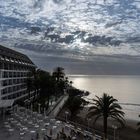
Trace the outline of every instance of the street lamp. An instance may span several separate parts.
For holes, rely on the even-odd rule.
[[[38,109],[39,115],[41,113],[40,108],[41,104],[39,102],[38,105]]]
[[[68,111],[65,111],[66,119],[66,123],[67,121],[67,117],[69,113]]]
[[[115,140],[115,135],[117,127],[118,126],[112,125],[112,127],[114,130],[114,140]]]
[[[46,110],[44,106],[44,115],[46,118]]]
[[[88,126],[88,132],[89,130],[89,122],[92,120],[89,118],[87,118]]]
[[[33,105],[31,103],[31,109],[30,107],[31,111],[31,116],[33,113]]]

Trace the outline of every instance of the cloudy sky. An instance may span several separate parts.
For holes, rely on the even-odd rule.
[[[74,74],[140,74],[140,0],[21,0],[0,0],[0,44],[25,53],[41,68],[49,70],[57,66],[62,66],[66,69],[67,73]]]

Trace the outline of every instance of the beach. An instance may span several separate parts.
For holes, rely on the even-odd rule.
[[[108,135],[110,139],[114,139],[114,130],[113,126],[115,126],[116,127],[115,132],[115,140],[139,140],[140,136],[140,131],[138,129],[137,125],[138,121],[137,120],[133,120],[124,118],[125,120],[125,126],[123,127],[117,122],[109,118],[108,121]],[[103,138],[103,120],[102,118],[98,119],[96,123],[94,123],[94,117],[88,122],[87,118],[86,114],[87,115],[89,107],[84,107],[79,113],[76,117],[72,118],[68,117],[68,121],[77,127],[81,127],[88,130],[89,131],[96,135],[102,136]],[[57,117],[62,120],[65,121],[65,113],[66,109],[64,106]]]
[[[140,136],[140,130],[139,132],[137,124],[138,122],[137,120],[133,120],[124,118],[125,120],[125,125],[124,127],[120,127],[122,126],[117,122],[109,118],[108,121],[108,134],[112,136],[114,135],[114,130],[113,126],[114,126],[118,127],[116,129],[116,138],[118,138],[120,140],[139,140]],[[98,131],[103,132],[103,120],[101,117],[95,124],[94,121],[94,116],[93,118],[89,123],[89,127],[90,127]],[[88,112],[89,107],[86,107],[82,110],[81,110],[79,114],[77,115],[85,121],[85,125],[86,124],[88,123],[85,118],[87,118],[86,116]]]

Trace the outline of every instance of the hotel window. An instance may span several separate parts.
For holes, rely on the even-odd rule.
[[[3,81],[3,86],[7,86],[8,85],[8,81],[6,80]]]
[[[0,69],[4,68],[3,67],[2,63],[0,63]]]
[[[4,78],[8,78],[8,72],[4,71]]]
[[[4,100],[8,99],[7,95],[6,97],[1,98]]]
[[[16,79],[13,79],[13,83],[16,84]]]
[[[8,64],[4,63],[4,69],[8,70]]]
[[[16,86],[14,86],[13,89],[13,91],[16,91]]]
[[[2,95],[7,94],[7,89],[3,89],[2,91]]]
[[[12,77],[12,72],[9,72],[9,77]]]
[[[9,85],[12,85],[12,79],[9,80]]]
[[[13,77],[16,77],[16,72],[14,72]]]

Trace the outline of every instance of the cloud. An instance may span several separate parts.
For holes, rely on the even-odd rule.
[[[20,1],[18,0],[5,0],[7,1],[0,0],[1,5],[0,8],[0,42],[9,46],[13,46],[27,50],[37,51],[56,56],[57,55],[62,55],[66,57],[71,57],[75,56],[77,59],[81,58],[89,58],[89,59],[95,55],[136,55],[134,56],[140,55],[139,43],[140,33],[139,34],[140,28],[140,13],[139,8],[140,2],[136,0],[107,0],[105,4],[102,0],[98,1],[96,4],[94,0],[29,0],[31,1],[25,0]]]

